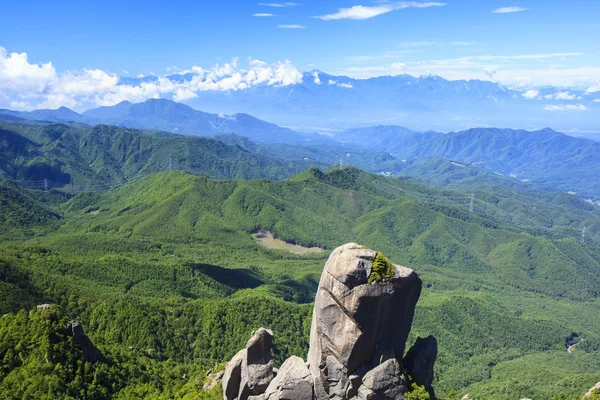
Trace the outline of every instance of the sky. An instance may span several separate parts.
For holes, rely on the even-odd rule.
[[[448,79],[485,79],[525,91],[547,86],[556,86],[600,91],[600,0],[491,0],[405,1],[331,0],[286,2],[224,1],[97,1],[1,0],[0,8],[0,106],[21,109],[64,105],[76,108],[82,96],[98,105],[109,105],[124,99],[143,99],[167,91],[174,93],[174,99],[185,100],[199,90],[240,90],[258,84],[286,85],[299,82],[302,71],[318,69],[329,74],[363,78],[385,75],[438,75]],[[120,76],[134,77],[152,75],[162,77],[185,72],[201,74],[194,87],[180,87],[167,80],[146,88],[138,84],[117,88]]]

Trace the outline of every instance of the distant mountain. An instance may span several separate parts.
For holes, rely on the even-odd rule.
[[[141,103],[136,104],[125,101],[110,107],[102,107],[86,111],[81,115],[88,121],[98,121],[102,123],[142,129],[156,129],[180,134],[204,136],[213,136],[220,133],[234,133],[260,142],[301,144],[326,140],[322,136],[315,134],[302,134],[258,119],[246,114],[220,115],[208,113],[196,110],[186,105],[163,99],[151,99]]]
[[[51,188],[68,184],[96,188],[103,185],[112,185],[154,172],[167,170],[171,168],[223,179],[251,179],[260,178],[283,179],[314,165],[323,166],[331,165],[308,160],[284,160],[265,154],[252,153],[236,145],[228,145],[210,138],[150,132],[105,125],[88,126],[84,125],[78,126],[62,124],[32,124],[0,121],[0,176],[37,184],[36,188],[44,188],[43,179],[49,179]]]
[[[548,125],[561,130],[595,130],[600,122],[599,103],[600,93],[596,94],[557,88],[540,89],[537,96],[525,98],[523,91],[509,89],[491,81],[471,80],[447,80],[438,76],[415,77],[408,75],[384,76],[367,79],[355,79],[345,76],[337,76],[314,70],[304,73],[301,83],[283,86],[271,85],[258,85],[243,90],[227,91],[199,91],[196,98],[185,102],[193,107],[215,113],[231,113],[244,112],[279,125],[308,130],[336,131],[379,124],[400,125],[423,131],[434,130],[441,131],[460,130],[481,126],[497,126],[537,130]],[[158,77],[147,76],[142,78],[122,78],[121,84],[135,85],[143,82],[156,81]],[[173,82],[189,82],[198,77],[193,73],[166,76]],[[579,107],[565,109],[575,104]]]
[[[266,122],[247,114],[219,115],[198,111],[184,104],[164,99],[151,99],[141,103],[122,102],[114,106],[101,107],[89,110],[81,114],[64,107],[54,110],[19,111],[5,110],[0,110],[0,120],[26,121],[63,122],[75,122],[93,125],[100,124],[114,125],[131,128],[146,129],[154,129],[179,134],[211,137],[218,134],[225,134],[234,133],[260,142],[296,144],[296,145],[331,142],[327,137],[312,133],[301,133]]]
[[[334,136],[340,140],[347,140],[357,143],[361,142],[370,149],[389,152],[400,159],[411,160],[426,157],[443,158],[477,165],[490,171],[519,179],[556,187],[564,191],[574,192],[585,198],[600,199],[600,143],[587,139],[572,137],[547,128],[539,131],[532,131],[490,128],[478,128],[445,134],[412,132],[401,127],[378,126],[345,131]]]
[[[31,111],[15,111],[3,109],[0,109],[0,119],[7,120],[31,120],[55,122],[84,122],[84,118],[76,112],[66,107],[61,107],[55,110],[47,109],[43,109]],[[13,118],[8,118],[12,116]]]

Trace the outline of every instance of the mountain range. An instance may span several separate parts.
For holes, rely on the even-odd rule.
[[[269,158],[266,164],[273,165],[275,159],[283,160],[290,166],[295,163],[300,167],[286,170],[292,173],[312,165],[321,167],[339,163],[348,163],[371,171],[390,175],[397,174],[419,160],[426,158],[442,158],[480,167],[489,171],[521,180],[555,187],[565,192],[573,192],[581,197],[595,201],[600,200],[600,184],[596,178],[600,173],[600,143],[589,139],[570,136],[547,128],[535,131],[489,128],[475,128],[445,134],[433,131],[420,132],[394,125],[381,125],[350,129],[325,135],[295,131],[266,122],[245,114],[236,114],[229,116],[211,114],[195,110],[186,105],[163,99],[153,99],[140,103],[121,102],[115,106],[92,109],[80,114],[66,108],[25,112],[0,110],[0,119],[23,122],[48,124],[54,121],[68,124],[57,130],[83,123],[83,130],[89,124],[109,124],[127,128],[158,130],[163,142],[176,139],[164,139],[165,135],[178,136],[179,143],[186,142],[181,135],[218,137],[221,142],[238,146],[250,153],[263,154]],[[177,145],[179,154],[170,152],[168,157],[175,157],[179,167],[183,152]],[[247,177],[276,177],[276,175],[250,173]],[[199,171],[193,168],[184,168],[190,171]],[[192,138],[185,143],[195,143]],[[143,140],[150,140],[146,134]]]
[[[105,124],[144,129],[154,129],[179,134],[202,136],[213,136],[217,134],[237,133],[253,140],[275,143],[304,144],[312,142],[318,143],[328,141],[323,135],[296,132],[258,119],[246,114],[220,115],[208,113],[196,110],[186,105],[163,99],[151,99],[137,104],[125,101],[114,106],[92,109],[80,114],[65,107],[54,110],[46,110],[24,111],[0,110],[0,119],[55,122],[72,122],[90,124]]]
[[[536,130],[548,126],[568,132],[598,131],[600,103],[593,101],[600,99],[600,92],[588,93],[585,89],[575,90],[551,87],[530,91],[511,89],[490,81],[474,80],[447,80],[436,75],[416,77],[408,75],[386,76],[364,79],[355,79],[345,76],[331,75],[318,70],[303,73],[302,83],[282,86],[262,84],[241,90],[215,91],[201,91],[185,102],[195,108],[214,113],[232,113],[243,112],[280,125],[302,130],[320,130],[329,132],[380,124],[401,125],[418,131],[437,130],[441,131],[462,130],[475,127],[495,126]],[[121,85],[136,85],[142,82],[157,82],[159,77],[149,75],[142,78],[121,78]],[[190,82],[198,76],[193,72],[166,76],[173,82]]]

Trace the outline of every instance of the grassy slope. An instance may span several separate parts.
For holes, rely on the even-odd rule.
[[[423,201],[428,196],[438,198],[445,194],[410,181],[384,179],[349,169],[324,172],[313,169],[285,181],[217,181],[176,172],[157,174],[103,195],[78,195],[63,207],[64,223],[57,232],[15,248],[3,248],[3,258],[14,269],[27,272],[42,297],[59,302],[89,325],[89,335],[104,342],[156,348],[160,356],[205,365],[228,358],[243,344],[252,329],[264,324],[278,331],[279,360],[291,353],[304,356],[311,307],[300,303],[310,302],[326,255],[295,256],[258,247],[249,234],[262,227],[291,242],[330,248],[351,240],[384,251],[392,260],[416,269],[427,285],[416,313],[413,336],[435,334],[440,344],[436,386],[441,395],[451,388],[482,394],[497,393],[497,387],[508,384],[518,395],[542,398],[547,391],[580,394],[599,379],[594,364],[584,365],[596,352],[600,322],[597,295],[600,256],[593,247],[583,247],[573,238],[556,239],[558,230],[580,223],[597,224],[600,216],[582,203],[564,204],[555,193],[546,195],[487,191],[480,196],[498,210],[527,209],[522,198],[535,197],[543,218],[558,214],[571,216],[568,222],[558,219],[545,238],[537,227],[529,233],[467,210],[465,205]],[[565,342],[574,331],[586,339],[590,353],[582,352],[581,361],[554,365],[548,380],[536,362],[541,356],[562,360]],[[526,369],[539,369],[540,373],[528,388],[515,389],[511,382]],[[553,377],[561,375],[560,385]],[[134,325],[135,331],[122,329]]]

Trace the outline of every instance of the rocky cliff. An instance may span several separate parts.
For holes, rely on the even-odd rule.
[[[274,372],[271,358],[272,332],[263,328],[254,332],[245,349],[241,350],[227,365],[223,379],[224,400],[292,400],[403,399],[413,383],[424,386],[433,398],[433,366],[437,353],[437,341],[432,337],[417,340],[412,348],[404,355],[406,342],[412,323],[415,307],[421,291],[422,282],[413,270],[392,263],[380,253],[354,243],[350,243],[333,250],[325,266],[316,295],[311,328],[309,353],[307,363],[295,356],[285,361],[278,372]]]

